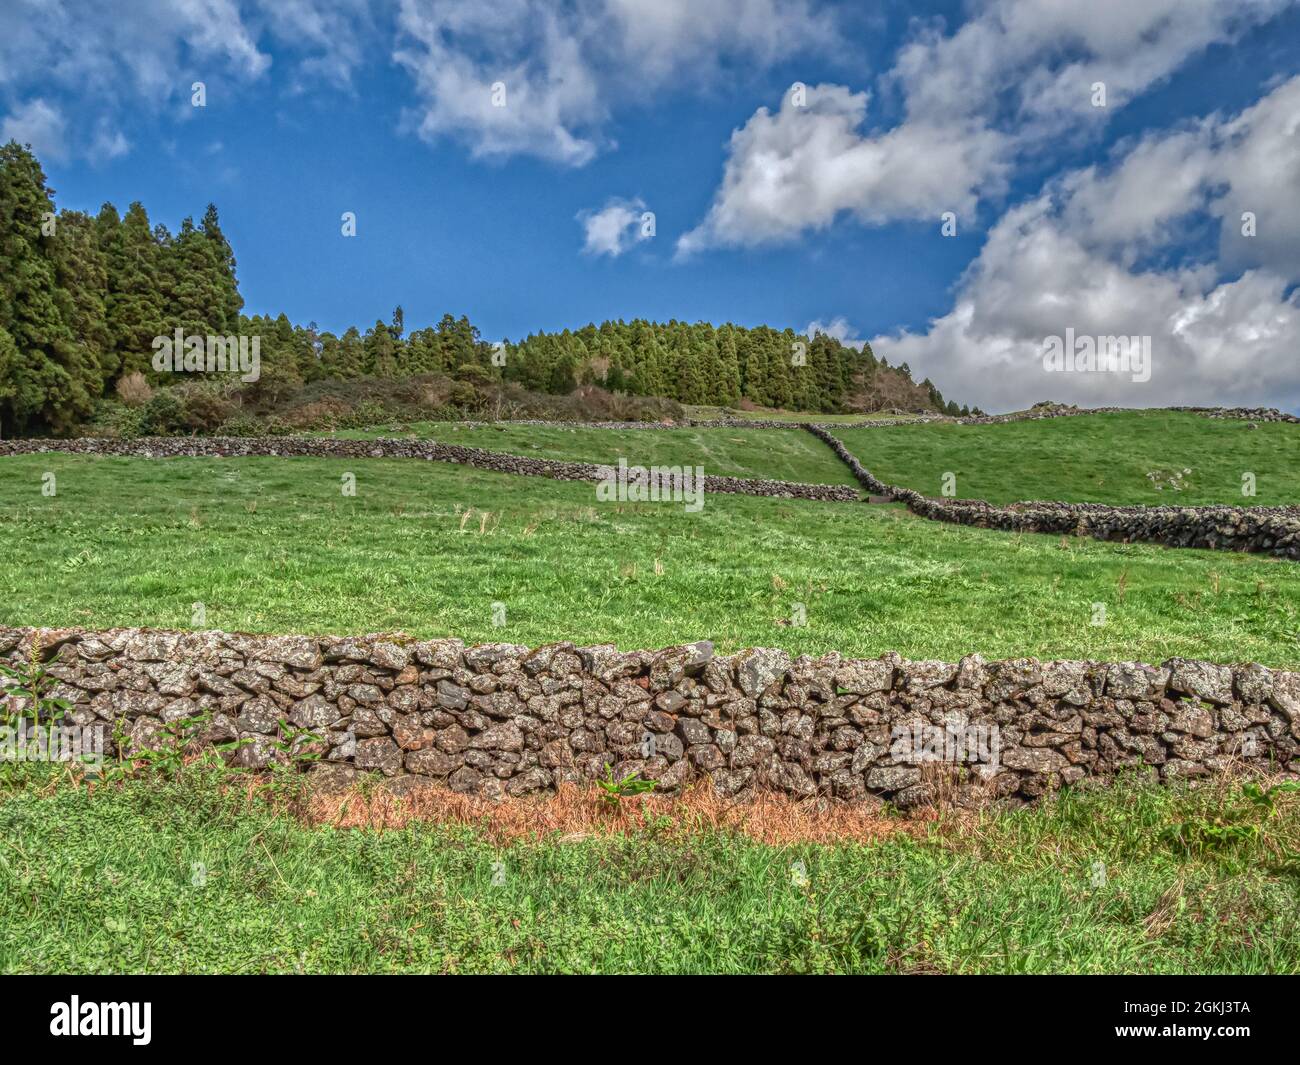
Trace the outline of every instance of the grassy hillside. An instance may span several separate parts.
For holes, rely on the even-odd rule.
[[[1212,419],[1186,412],[1109,413],[990,425],[918,424],[879,429],[845,430],[837,434],[869,470],[883,480],[939,497],[944,472],[956,473],[956,495],[1003,503],[1030,499],[1153,505],[1275,505],[1300,503],[1300,424],[1262,423],[1252,430],[1244,420]],[[1242,497],[1244,473],[1255,474],[1256,496]]]
[[[800,430],[720,429],[687,428],[631,430],[550,427],[504,424],[477,428],[453,422],[416,422],[395,428],[382,426],[365,430],[342,430],[324,435],[354,439],[411,437],[542,458],[616,464],[621,456],[631,465],[702,465],[706,475],[763,478],[823,484],[856,484],[848,470],[821,441]]]
[[[1162,659],[1175,654],[1300,667],[1300,566],[1267,557],[997,532],[929,522],[896,507],[711,496],[696,515],[675,504],[598,504],[593,486],[401,460],[199,459],[154,460],[35,455],[0,460],[0,537],[6,557],[0,572],[0,621],[8,624],[191,627],[191,603],[204,602],[208,627],[265,632],[358,632],[402,629],[419,636],[452,635],[471,641],[612,641],[627,649],[713,638],[724,651],[751,644],[872,655],[892,648],[918,658],[964,655]],[[506,627],[491,625],[494,600],[507,605]],[[40,493],[46,471],[57,475],[57,496]],[[356,497],[342,496],[340,477],[356,475]],[[1097,601],[1108,607],[1105,626],[1089,624]],[[791,625],[796,602],[806,605],[807,626]]]
[[[1278,817],[1240,814],[1259,835],[1190,855],[1171,835],[1178,825],[1207,824],[1242,806],[1238,788],[1122,787],[973,821],[883,825],[874,843],[773,845],[731,831],[690,831],[668,806],[626,831],[492,839],[479,829],[416,822],[383,831],[316,828],[205,779],[133,781],[94,792],[41,784],[50,767],[19,767],[0,784],[0,970],[8,972],[529,972],[1272,973],[1300,971],[1300,891],[1284,856],[1300,847],[1295,796],[1283,796]]]
[[[683,409],[688,417],[696,420],[731,419],[739,420],[831,423],[853,423],[868,420],[876,421],[881,420],[915,420],[918,416],[914,414],[897,414],[881,412],[859,413],[829,413],[774,410],[763,408],[743,410],[725,407],[685,405]]]

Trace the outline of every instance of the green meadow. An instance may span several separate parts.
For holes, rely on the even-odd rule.
[[[945,472],[956,475],[956,496],[1005,503],[1026,500],[1051,500],[1129,505],[1300,505],[1300,424],[1260,423],[1254,428],[1244,420],[1207,418],[1193,413],[1170,411],[1136,411],[1085,415],[987,425],[911,424],[875,429],[846,429],[836,433],[865,467],[882,480],[939,497]],[[1255,495],[1242,494],[1252,476]]]

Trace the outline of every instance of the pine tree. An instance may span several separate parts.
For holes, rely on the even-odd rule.
[[[409,372],[413,374],[431,373],[444,369],[442,358],[442,347],[436,330],[431,327],[412,331],[406,341],[406,361]]]
[[[136,202],[131,205],[118,226],[111,226],[117,212],[108,205],[101,210],[97,223],[108,263],[109,289],[106,303],[108,322],[121,375],[141,371],[157,378],[152,369],[153,342],[156,337],[170,335],[176,327],[165,318],[165,297],[159,272],[162,256],[142,204]]]
[[[56,291],[62,314],[93,369],[94,384],[90,387],[94,396],[100,396],[106,383],[116,375],[117,363],[107,319],[106,295],[108,286],[107,261],[99,244],[95,220],[82,212],[64,211],[58,215],[56,236],[50,243],[56,269]]]
[[[18,368],[19,356],[16,344],[6,329],[0,326],[0,438],[12,433],[17,425],[17,419],[12,415],[13,403],[19,393]]]
[[[365,356],[364,343],[360,333],[354,325],[344,333],[338,347],[338,371],[334,376],[345,378],[353,378],[365,375]]]
[[[220,322],[210,322],[216,331],[223,335],[228,335],[237,331],[240,325],[240,317],[244,302],[239,292],[236,271],[236,260],[232,249],[220,226],[216,204],[208,203],[200,228],[203,234],[211,244],[217,269],[213,272],[211,282],[217,293],[217,304],[223,311]]]
[[[366,366],[366,372],[380,377],[391,378],[398,376],[397,344],[389,327],[378,319],[372,328],[366,333],[364,342]]]
[[[227,295],[223,282],[224,268],[215,243],[194,226],[192,219],[186,218],[173,241],[161,248],[161,270],[166,297],[165,312],[171,328],[182,327],[186,335],[232,335],[228,313]]]
[[[730,326],[725,326],[718,332],[719,380],[716,403],[729,406],[738,403],[741,395],[741,382],[739,358],[737,352],[734,329]]]
[[[0,330],[7,334],[17,356],[7,356],[7,378],[0,415],[0,433],[10,433],[31,425],[43,425],[58,433],[72,428],[77,420],[89,414],[100,389],[97,363],[75,338],[61,308],[70,306],[70,296],[58,297],[56,263],[49,244],[58,228],[49,229],[50,220],[55,219],[54,206],[41,165],[30,151],[12,141],[0,148]]]
[[[632,327],[631,351],[632,365],[632,391],[638,395],[663,395],[665,391],[664,368],[664,355],[659,339],[650,323],[643,320],[636,320]]]

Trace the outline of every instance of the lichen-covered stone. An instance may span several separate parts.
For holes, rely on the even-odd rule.
[[[1171,780],[1230,768],[1300,765],[1300,675],[1253,664],[1234,667],[1175,658],[1167,664],[1010,661],[908,662],[891,653],[874,660],[800,656],[758,647],[721,659],[703,642],[652,653],[556,644],[533,651],[507,643],[467,649],[458,641],[406,642],[402,637],[262,637],[243,634],[0,629],[0,659],[17,665],[39,635],[58,696],[70,702],[72,723],[122,730],[123,753],[163,741],[163,726],[212,711],[200,742],[231,744],[227,756],[250,770],[312,752],[330,767],[428,779],[490,798],[526,794],[603,775],[641,773],[671,792],[697,775],[710,776],[721,793],[741,797],[760,787],[853,801],[885,796],[902,805],[926,802],[943,792],[962,805],[1032,799],[1055,789],[1142,768]],[[946,771],[954,775],[955,789],[934,787]],[[934,781],[922,770],[939,759]]]

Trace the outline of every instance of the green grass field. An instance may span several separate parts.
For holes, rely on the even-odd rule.
[[[301,819],[292,800],[260,801],[202,769],[78,790],[49,766],[0,764],[0,972],[865,972],[869,973],[1300,972],[1300,796],[1286,796],[1273,818],[1244,802],[1238,782],[1164,787],[1130,781],[1107,793],[1068,792],[1035,808],[972,815],[942,814],[930,827],[885,813],[871,841],[773,843],[705,824],[670,804],[616,832],[538,832],[504,837],[485,823],[414,821],[388,829],[324,827]],[[724,652],[753,644],[871,656],[892,648],[912,657],[1019,656],[1161,660],[1175,654],[1300,669],[1300,569],[1269,557],[1001,533],[928,522],[899,507],[710,496],[699,514],[668,504],[602,505],[591,486],[409,460],[139,459],[35,455],[0,460],[0,624],[201,627],[267,632],[352,633],[381,630],[533,644],[562,639],[650,648],[708,637]],[[1227,823],[1247,825],[1237,840],[1190,850],[1182,841]],[[533,442],[596,460],[577,433]],[[672,448],[666,433],[647,430],[630,442]],[[757,464],[772,454],[736,446],[735,461]],[[808,434],[776,432],[760,437],[817,444]],[[506,626],[493,627],[493,602],[506,604]],[[796,602],[806,605],[807,626],[791,625]],[[346,473],[356,475],[355,497],[340,491]],[[1106,605],[1105,625],[1092,625],[1095,602]]]
[[[850,472],[819,440],[800,430],[720,429],[683,428],[635,430],[548,427],[523,425],[471,426],[455,423],[424,422],[360,430],[343,430],[323,435],[352,439],[400,438],[411,437],[541,458],[616,464],[621,456],[631,465],[701,465],[706,475],[765,478],[821,484],[856,484]]]
[[[0,574],[0,623],[43,625],[191,627],[194,602],[205,604],[205,627],[265,632],[352,633],[401,629],[414,635],[533,644],[563,639],[647,649],[707,637],[727,651],[752,644],[872,656],[893,648],[910,657],[1021,656],[1160,660],[1176,654],[1290,667],[1300,666],[1300,568],[1271,557],[1003,533],[929,522],[894,506],[816,503],[716,495],[695,515],[674,504],[598,504],[592,486],[406,460],[248,459],[137,459],[36,455],[0,460],[0,537],[7,562]],[[340,477],[351,471],[357,478],[356,497],[342,496]],[[505,603],[507,625],[492,626],[492,602]],[[41,495],[45,472],[56,474],[57,496]],[[807,626],[791,625],[796,602],[806,606]],[[1091,625],[1094,602],[1106,605],[1105,625]]]
[[[1179,825],[1205,824],[1236,806],[1235,792],[1122,784],[1110,793],[1064,795],[1057,801],[964,824],[934,824],[925,838],[897,832],[870,843],[772,845],[727,830],[700,832],[662,814],[638,831],[573,839],[548,835],[499,842],[470,827],[416,823],[385,831],[308,827],[289,814],[221,790],[209,778],[130,782],[88,794],[69,786],[42,787],[49,767],[20,767],[0,780],[0,972],[222,972],[981,973],[1300,973],[1300,822],[1290,795],[1280,816],[1232,815],[1260,829],[1255,838],[1191,854],[1169,834]]]
[[[939,497],[944,473],[956,474],[956,496],[1002,503],[1029,500],[1187,506],[1214,504],[1279,505],[1300,503],[1300,424],[1262,423],[1252,430],[1244,420],[1212,419],[1190,413],[1160,411],[1098,414],[979,426],[943,424],[845,430],[837,434],[868,470],[884,481]],[[1247,472],[1255,475],[1256,496],[1242,496],[1243,477]]]

